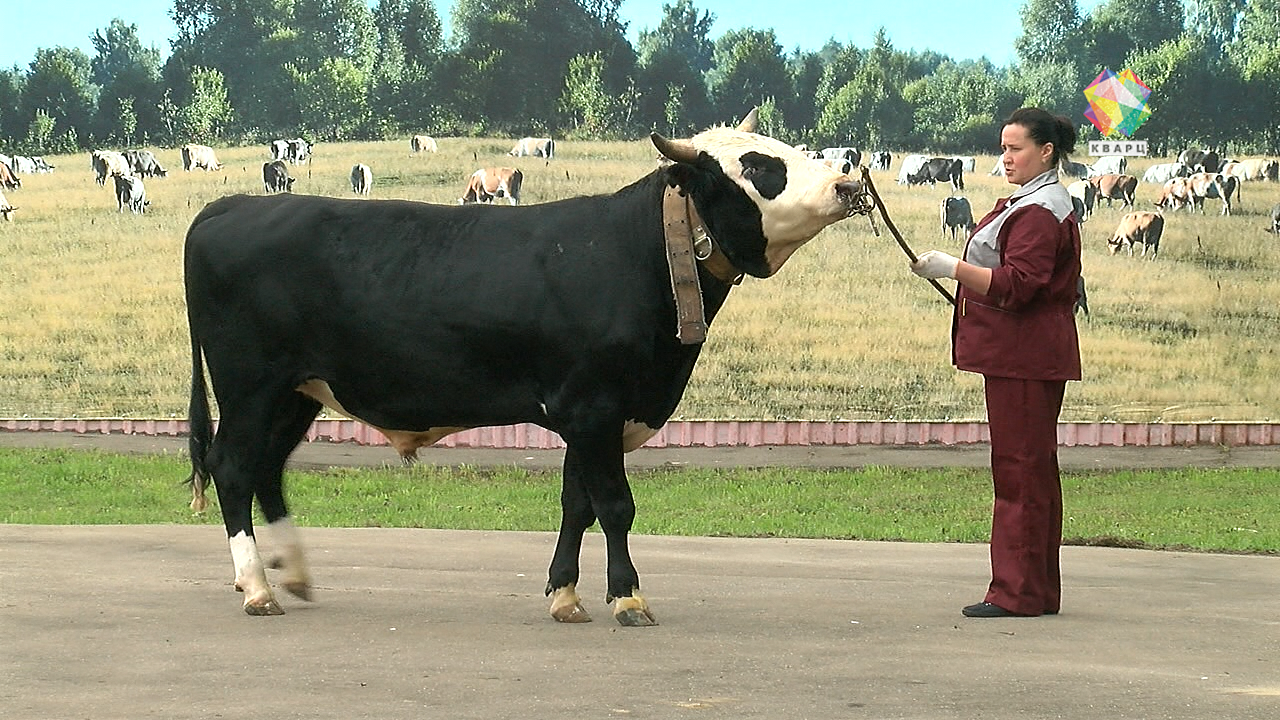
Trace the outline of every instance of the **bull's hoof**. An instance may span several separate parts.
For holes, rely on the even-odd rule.
[[[305,601],[309,602],[313,600],[311,588],[309,584],[305,582],[286,582],[281,585],[291,594]]]
[[[264,604],[259,605],[247,603],[244,606],[244,610],[248,615],[255,616],[272,616],[286,614],[281,606],[273,598]]]
[[[583,607],[574,585],[570,585],[554,590],[550,612],[551,616],[558,622],[567,623],[584,623],[593,621],[589,614]]]
[[[636,593],[629,597],[620,597],[616,599],[613,613],[614,617],[621,625],[629,627],[645,627],[659,625],[644,599]]]

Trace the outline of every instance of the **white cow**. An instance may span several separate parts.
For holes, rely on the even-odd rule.
[[[550,138],[540,138],[526,137],[519,140],[508,155],[513,156],[531,156],[549,159],[554,158],[555,146],[554,140]]]
[[[1190,167],[1180,162],[1172,162],[1153,165],[1145,172],[1142,178],[1142,182],[1157,185],[1162,185],[1175,177],[1188,177],[1191,173]]]
[[[1126,157],[1113,155],[1100,157],[1088,168],[1088,173],[1090,177],[1110,174],[1119,175],[1126,174],[1128,161]]]
[[[929,160],[931,156],[918,154],[911,154],[904,158],[900,167],[897,182],[899,184],[906,184],[908,177],[916,174]]]

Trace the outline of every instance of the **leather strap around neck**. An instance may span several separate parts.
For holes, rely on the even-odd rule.
[[[664,194],[663,209],[665,242],[677,314],[676,336],[682,344],[696,344],[706,341],[707,324],[697,267],[699,261],[710,274],[726,284],[738,284],[743,276],[718,248],[690,199],[682,195],[677,188],[668,187]]]

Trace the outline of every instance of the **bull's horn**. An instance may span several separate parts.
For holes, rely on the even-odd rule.
[[[683,140],[671,140],[654,131],[651,135],[651,140],[662,155],[675,162],[691,163],[695,161],[699,153],[689,141]]]
[[[758,121],[758,106],[752,108],[743,120],[737,125],[737,130],[752,133],[756,132]]]

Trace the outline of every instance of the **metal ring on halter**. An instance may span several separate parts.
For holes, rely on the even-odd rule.
[[[693,227],[692,237],[693,235],[693,253],[695,258],[700,261],[705,260],[713,254],[714,250],[714,246],[710,236],[702,226]]]

